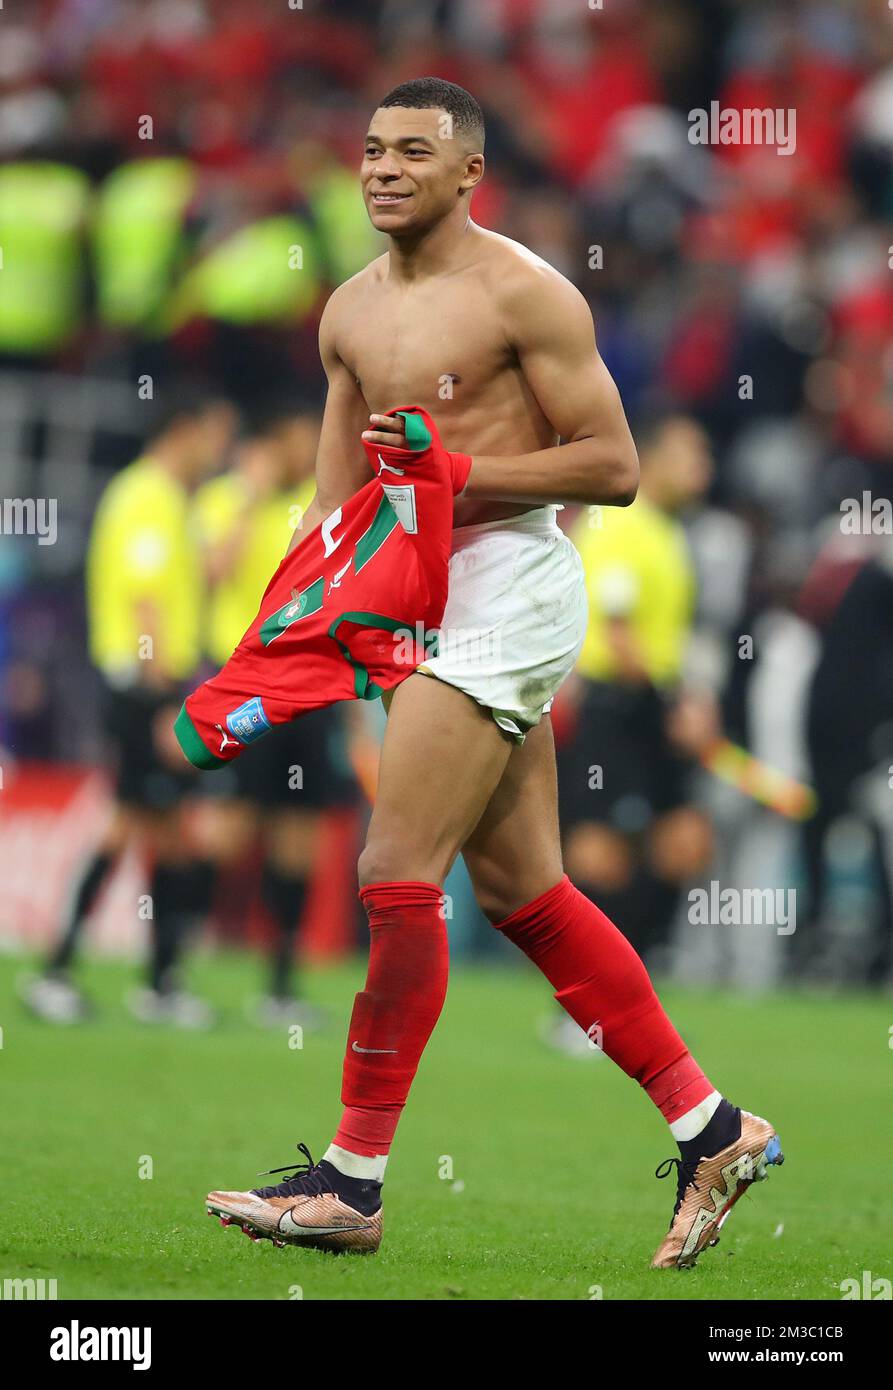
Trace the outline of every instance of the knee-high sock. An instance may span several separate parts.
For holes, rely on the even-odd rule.
[[[641,1085],[670,1124],[689,1112],[714,1092],[712,1086],[689,1053],[687,1047],[664,1012],[640,958],[625,937],[596,906],[578,891],[565,876],[556,886],[495,925],[537,965],[555,989],[555,998],[610,1058]]]
[[[371,938],[369,965],[365,989],[356,996],[351,1019],[343,1072],[342,1101],[346,1108],[333,1143],[352,1153],[369,1156],[387,1154],[423,1052],[441,1012],[445,998],[448,973],[448,944],[441,889],[433,884],[413,882],[373,884],[361,890],[360,897],[368,913]]]
[[[596,885],[578,880],[577,886],[611,921],[623,923],[623,934],[639,955],[646,959],[652,948],[663,946],[667,943],[680,890],[677,886],[659,878],[644,866],[638,866],[628,886],[618,890],[606,892]]]
[[[48,961],[47,970],[62,972],[71,966],[85,920],[94,904],[114,860],[114,856],[103,852],[97,852],[84,867],[74,896],[66,926]]]

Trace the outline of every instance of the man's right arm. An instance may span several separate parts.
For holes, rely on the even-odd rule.
[[[343,309],[343,290],[336,290],[327,303],[320,325],[319,348],[328,383],[327,396],[317,453],[315,473],[316,493],[293,536],[289,546],[289,554],[327,516],[368,482],[372,475],[361,441],[362,432],[368,425],[369,409],[353,374],[339,356],[336,344],[336,326]]]

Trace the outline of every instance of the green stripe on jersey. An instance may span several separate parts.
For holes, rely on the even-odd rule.
[[[376,554],[398,523],[396,514],[386,496],[383,496],[373,521],[357,542],[354,557],[354,572],[358,573]]]
[[[263,645],[267,646],[294,623],[319,611],[323,605],[325,579],[321,576],[310,585],[271,615],[265,620],[260,630],[260,637]]]

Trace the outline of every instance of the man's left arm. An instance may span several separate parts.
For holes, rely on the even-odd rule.
[[[526,381],[543,413],[563,441],[561,445],[526,454],[507,456],[474,456],[464,496],[537,504],[559,502],[625,506],[634,500],[638,485],[638,458],[617,388],[598,352],[591,313],[583,296],[555,271],[539,268],[507,296],[505,311],[508,337]]]

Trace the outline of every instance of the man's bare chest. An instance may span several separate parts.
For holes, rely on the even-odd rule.
[[[371,296],[345,327],[338,354],[353,373],[371,410],[383,410],[410,401],[425,405],[438,401],[479,399],[511,364],[511,356],[497,321],[466,293],[448,294],[442,291],[436,296]]]

